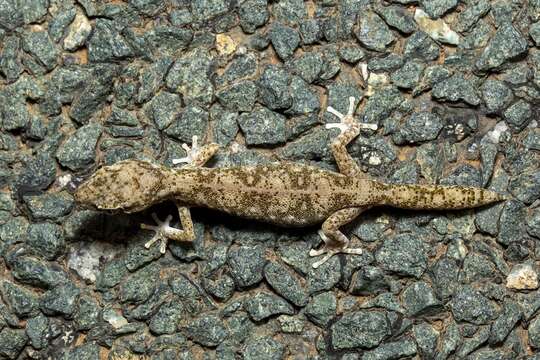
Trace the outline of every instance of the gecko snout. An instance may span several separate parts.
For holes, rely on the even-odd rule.
[[[103,167],[97,171],[84,183],[76,190],[74,195],[77,202],[84,205],[89,205],[102,210],[121,210],[125,212],[133,212],[142,210],[152,205],[161,187],[163,174],[160,168],[147,162],[136,160],[127,160],[112,165]]]

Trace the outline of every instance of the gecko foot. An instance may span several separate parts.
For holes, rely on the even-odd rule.
[[[363,253],[363,250],[360,248],[348,248],[347,246],[343,247],[336,247],[334,248],[327,245],[331,243],[329,238],[321,231],[319,231],[319,235],[325,243],[322,248],[317,250],[311,248],[309,255],[313,257],[324,255],[323,258],[312,264],[312,268],[317,268],[326,262],[334,255],[341,253],[348,254],[352,254],[359,255]],[[348,244],[348,238],[347,241]]]
[[[355,97],[349,97],[349,106],[348,111],[346,115],[344,115],[329,105],[326,110],[331,113],[340,119],[340,123],[330,123],[325,125],[326,129],[336,128],[340,129],[341,133],[345,132],[354,126],[358,126],[360,128],[370,129],[373,130],[377,130],[377,125],[375,124],[360,123],[355,120],[353,115],[354,113],[354,107]]]
[[[200,154],[200,148],[198,144],[198,137],[195,135],[193,135],[192,140],[192,144],[191,148],[187,143],[182,144],[182,148],[186,151],[186,157],[172,159],[172,163],[175,165],[182,163],[193,164],[199,156]]]
[[[178,230],[170,226],[170,222],[172,219],[172,215],[168,215],[166,219],[162,221],[157,217],[156,213],[152,213],[152,217],[157,225],[152,225],[142,224],[140,225],[142,229],[151,230],[155,232],[154,236],[146,243],[144,245],[147,249],[159,240],[160,242],[160,251],[162,254],[166,252],[167,243],[169,238],[168,234],[172,231]]]

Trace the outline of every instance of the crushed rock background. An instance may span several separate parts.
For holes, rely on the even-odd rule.
[[[309,0],[145,0],[111,1],[0,0],[0,358],[13,359],[487,359],[540,359],[540,299],[538,273],[540,254],[540,0],[509,0]],[[335,170],[328,144],[337,134],[322,125],[336,120],[324,110],[329,105],[345,113],[350,95],[362,101],[356,113],[360,121],[379,124],[379,130],[364,133],[348,148],[369,175],[386,182],[455,184],[486,187],[512,196],[506,203],[475,211],[425,212],[373,209],[345,229],[355,245],[367,249],[362,256],[335,256],[317,271],[307,253],[321,242],[314,228],[293,231],[233,218],[203,209],[193,211],[197,237],[192,247],[170,242],[166,255],[142,246],[152,234],[139,228],[153,210],[163,217],[175,207],[166,203],[137,215],[112,215],[78,208],[69,192],[101,165],[136,157],[171,165],[171,159],[185,156],[181,145],[194,136],[223,145],[211,166],[245,165],[280,160],[300,161]]]

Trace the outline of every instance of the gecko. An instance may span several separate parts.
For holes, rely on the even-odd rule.
[[[330,145],[339,173],[304,164],[284,161],[260,165],[210,168],[203,166],[219,148],[218,144],[211,143],[201,147],[197,146],[197,137],[193,137],[192,146],[182,145],[187,154],[184,158],[173,160],[173,164],[189,163],[183,167],[171,168],[152,162],[140,160],[125,160],[101,168],[77,188],[74,195],[77,202],[97,209],[130,213],[141,211],[155,204],[168,200],[174,201],[177,206],[181,229],[171,226],[171,214],[163,222],[153,212],[152,216],[157,225],[140,224],[142,228],[156,232],[145,245],[146,249],[159,241],[161,253],[165,253],[168,240],[188,242],[193,241],[195,237],[190,211],[190,207],[206,207],[244,218],[273,224],[284,227],[305,227],[323,223],[318,233],[324,243],[320,249],[311,249],[309,256],[314,257],[323,256],[311,265],[316,269],[335,254],[361,254],[363,249],[350,247],[350,239],[339,229],[372,207],[385,206],[407,209],[440,210],[452,210],[478,207],[505,200],[505,196],[489,190],[474,187],[409,184],[391,184],[373,180],[363,172],[352,156],[347,151],[346,146],[359,135],[362,128],[377,130],[377,125],[358,122],[354,116],[355,98],[350,96],[348,111],[345,115],[330,106],[326,109],[338,118],[339,122],[326,124],[327,128],[338,128],[340,133]]]

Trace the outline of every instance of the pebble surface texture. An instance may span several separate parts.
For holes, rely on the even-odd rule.
[[[383,0],[123,0],[0,0],[0,304],[0,359],[16,359],[412,359],[537,359],[540,346],[540,127],[540,1]],[[277,161],[289,161],[338,172],[331,145],[339,132],[324,125],[337,122],[327,106],[347,114],[350,96],[356,98],[355,118],[364,123],[379,125],[377,130],[366,129],[346,147],[356,164],[373,179],[390,184],[454,185],[484,188],[506,195],[510,200],[477,210],[425,211],[373,208],[341,230],[351,239],[351,246],[364,249],[361,255],[337,254],[315,270],[309,251],[322,245],[316,227],[285,229],[204,209],[192,209],[192,244],[170,242],[164,255],[158,246],[144,247],[153,234],[138,225],[151,222],[152,211],[162,220],[176,208],[167,202],[133,214],[111,214],[79,207],[72,191],[99,168],[127,160],[151,162],[169,168],[176,167],[171,160],[187,156],[182,144],[197,136],[203,145],[215,141],[221,148],[207,165],[215,169],[239,166],[268,166]],[[170,223],[179,227],[178,215]]]

